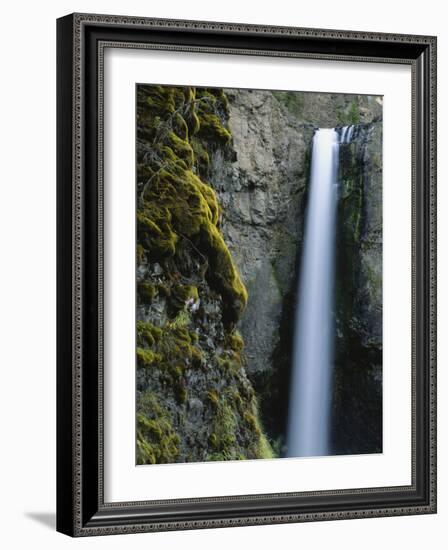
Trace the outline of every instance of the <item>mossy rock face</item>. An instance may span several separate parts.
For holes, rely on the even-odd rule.
[[[239,393],[229,388],[219,397],[214,395],[211,402],[215,412],[212,432],[209,437],[209,441],[212,451],[207,457],[208,460],[236,460],[260,458],[275,458],[271,447],[262,431],[257,408],[255,401],[244,402],[240,397]]]
[[[143,303],[150,304],[153,300],[157,293],[156,286],[151,283],[147,281],[143,281],[138,285],[138,289],[137,291],[139,296]]]
[[[142,247],[151,260],[162,261],[176,256],[181,241],[186,238],[209,263],[205,276],[214,289],[223,296],[226,322],[235,324],[247,303],[247,293],[219,229],[220,208],[213,188],[199,176],[204,173],[208,155],[207,149],[227,145],[232,138],[225,124],[226,104],[222,91],[140,86],[138,90],[137,119],[139,142],[139,154],[137,176],[138,201],[137,212],[137,240],[140,247],[137,257],[142,257]],[[190,134],[197,136],[191,141]]]
[[[154,464],[169,463],[175,461],[178,454],[179,437],[173,428],[173,423],[171,415],[163,406],[160,402],[158,396],[151,392],[147,392],[139,395],[137,406],[137,464]]]
[[[244,342],[235,327],[246,306],[248,294],[221,232],[222,209],[210,178],[210,158],[219,151],[230,151],[232,138],[228,126],[228,102],[223,90],[148,86],[137,86],[137,327],[137,463],[142,464],[273,457],[272,451],[261,426],[256,396],[245,373]]]

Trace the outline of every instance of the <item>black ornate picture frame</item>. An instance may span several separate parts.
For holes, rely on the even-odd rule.
[[[83,536],[280,523],[436,513],[436,37],[422,36],[158,19],[73,13],[57,21],[57,210],[58,252],[57,451],[57,530],[71,536]],[[109,503],[104,500],[103,393],[103,228],[103,69],[104,49],[110,46],[133,49],[144,48],[163,50],[326,60],[406,64],[412,71],[412,326],[412,451],[412,482],[410,486],[315,491],[311,492],[224,496],[156,501],[148,493],[146,501]]]

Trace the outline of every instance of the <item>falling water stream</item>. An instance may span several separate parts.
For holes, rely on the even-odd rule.
[[[304,232],[304,243],[298,291],[298,306],[296,312],[290,400],[287,437],[287,456],[292,457],[315,456],[324,456],[329,454],[330,424],[330,414],[333,355],[333,292],[335,271],[334,260],[334,249],[336,225],[337,181],[339,156],[339,143],[349,142],[353,133],[353,126],[341,128],[340,134],[334,129],[318,129],[313,136],[310,186]]]

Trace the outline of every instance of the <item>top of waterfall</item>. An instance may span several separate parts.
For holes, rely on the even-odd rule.
[[[314,135],[315,137],[319,136],[320,139],[325,138],[327,138],[336,141],[341,142],[339,129],[335,128],[319,128],[315,131]]]
[[[343,126],[340,133],[340,143],[350,143],[353,135],[354,129],[354,125],[351,125],[347,126]]]

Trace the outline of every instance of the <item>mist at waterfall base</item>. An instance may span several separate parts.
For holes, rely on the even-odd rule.
[[[304,242],[297,293],[297,304],[295,317],[294,336],[287,433],[287,457],[302,457],[325,456],[330,454],[330,412],[332,395],[334,331],[334,299],[336,212],[338,183],[339,143],[349,143],[353,133],[353,126],[338,129],[318,129],[313,136],[310,179],[310,188],[304,228]]]

